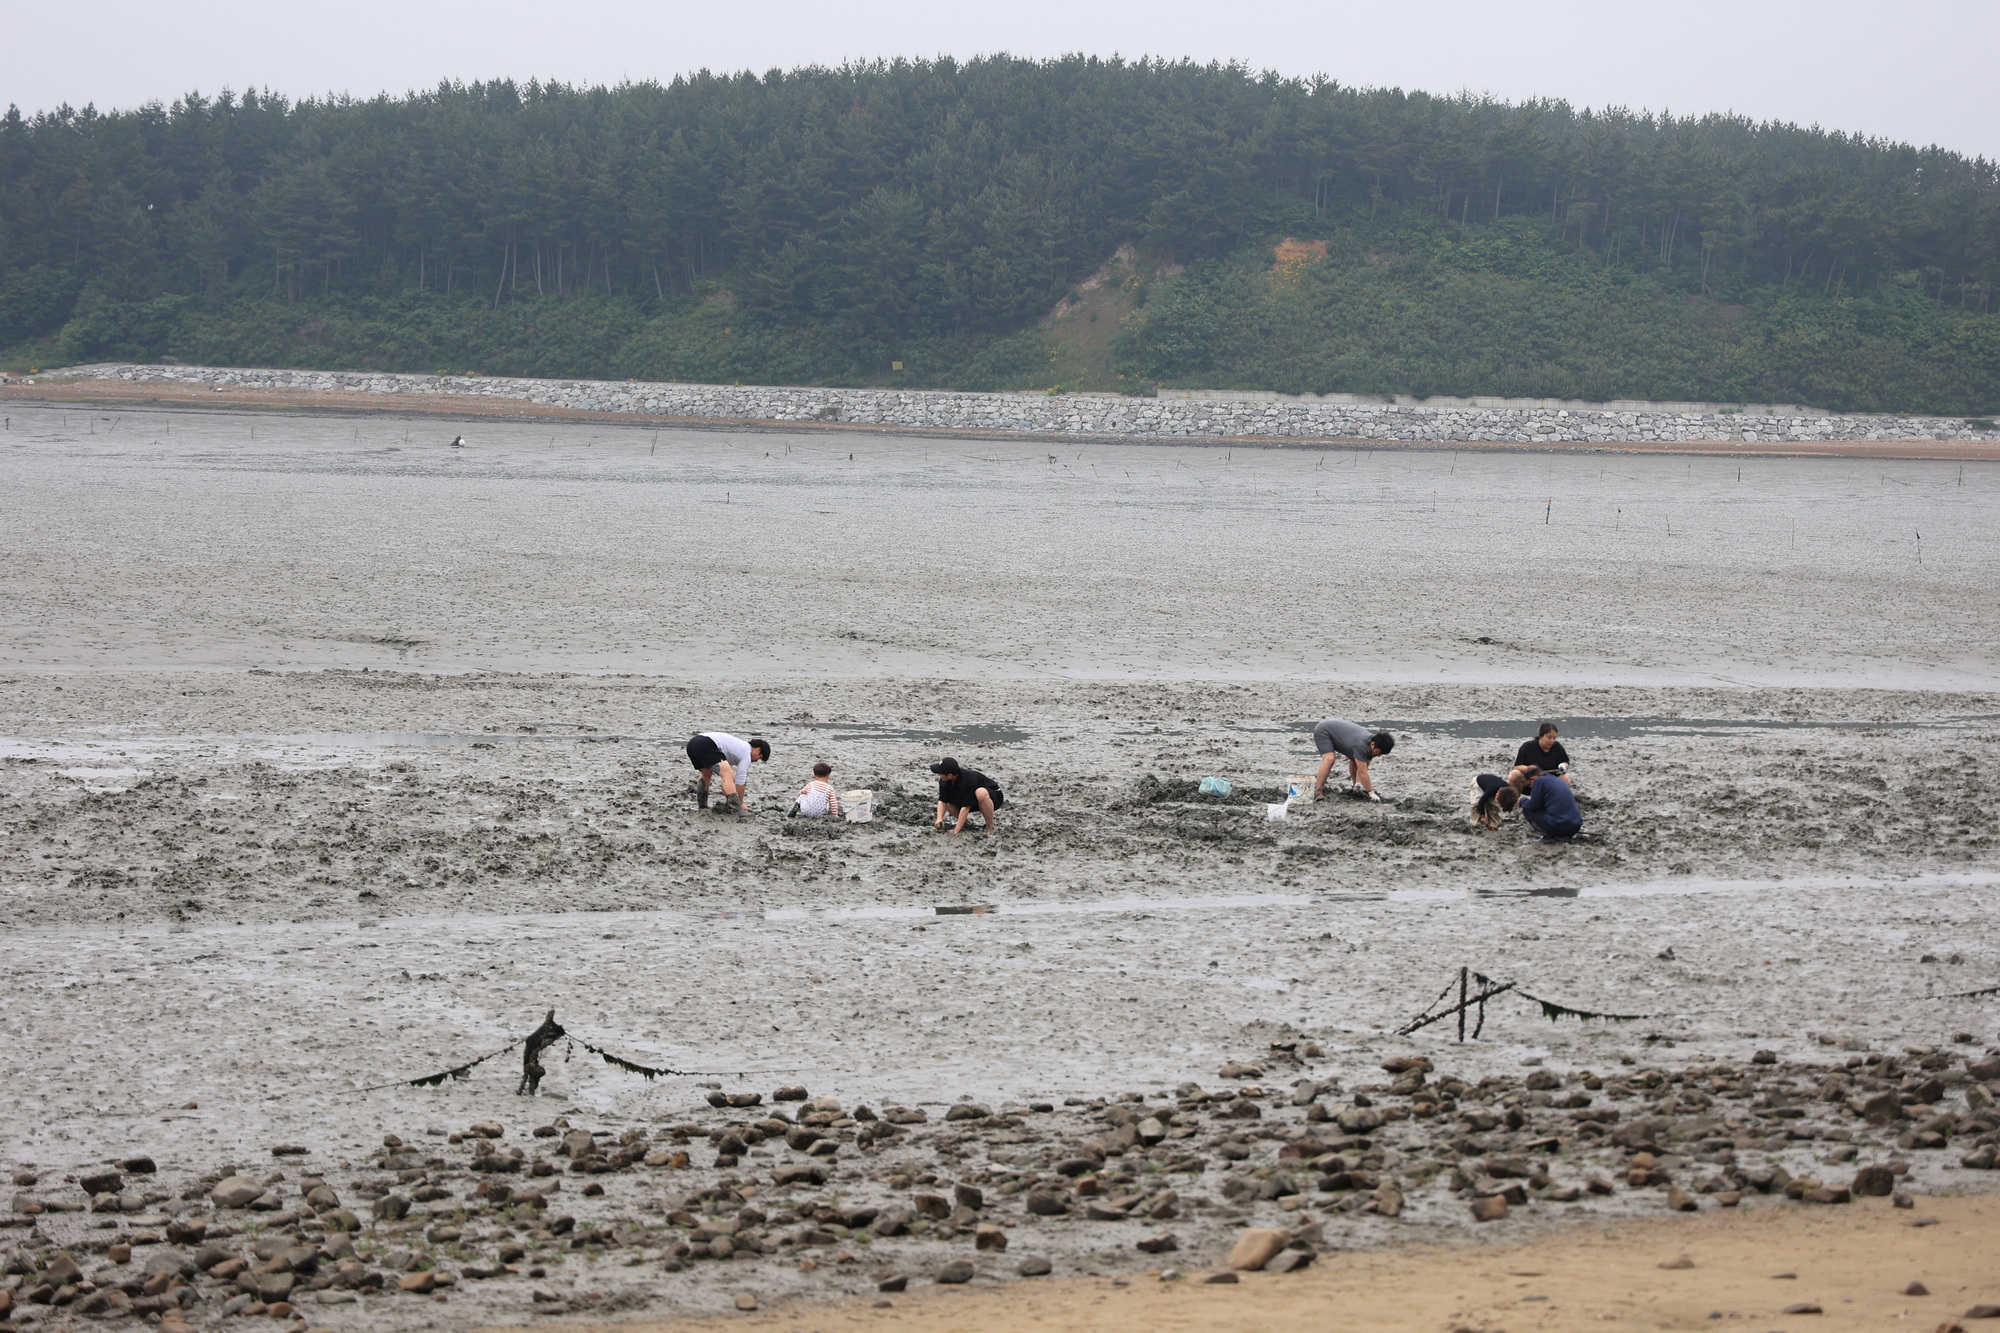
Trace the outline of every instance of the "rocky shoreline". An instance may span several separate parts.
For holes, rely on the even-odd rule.
[[[450,1319],[638,1311],[671,1297],[676,1305],[748,1309],[772,1299],[1125,1269],[1230,1282],[1238,1270],[1297,1271],[1324,1251],[1514,1223],[1750,1206],[1838,1206],[1858,1197],[1935,1193],[1960,1171],[1992,1171],[2000,1144],[2000,1050],[1957,1032],[1947,1045],[1870,1051],[1868,1042],[1822,1035],[1825,1060],[1679,1061],[1663,1047],[1599,1071],[1540,1064],[1516,1076],[1453,1077],[1423,1053],[1397,1054],[1343,1080],[1314,1043],[1289,1041],[1221,1067],[1211,1085],[991,1107],[966,1100],[876,1110],[786,1086],[771,1093],[711,1091],[708,1116],[598,1125],[574,1106],[524,1130],[491,1121],[386,1134],[367,1160],[319,1162],[305,1145],[271,1144],[268,1159],[202,1166],[137,1155],[62,1174],[24,1166],[14,1172],[0,1329],[68,1327],[82,1319],[145,1318],[170,1332],[231,1316],[265,1316],[328,1329],[427,1326],[437,1302],[475,1305]]]
[[[1597,409],[1437,406],[1272,399],[1268,396],[1186,398],[653,383],[161,365],[104,364],[64,368],[26,379],[25,384],[88,380],[206,386],[216,389],[516,400],[551,408],[731,422],[840,423],[934,430],[966,430],[1149,438],[1230,437],[1399,443],[1500,443],[1520,445],[1707,442],[1814,444],[1896,440],[1995,442],[2000,429],[1955,418],[1872,415],[1767,415],[1730,411],[1635,410],[1623,404]]]

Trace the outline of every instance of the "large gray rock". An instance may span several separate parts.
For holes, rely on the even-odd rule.
[[[246,1273],[238,1277],[237,1284],[240,1291],[252,1295],[255,1299],[269,1304],[288,1299],[296,1283],[296,1277],[290,1272],[274,1272],[270,1273]]]

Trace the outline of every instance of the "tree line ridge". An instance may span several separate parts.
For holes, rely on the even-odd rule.
[[[0,118],[0,364],[144,360],[693,381],[1136,389],[1149,382],[1287,392],[1797,402],[1838,410],[1978,413],[2000,408],[2000,176],[1986,159],[1777,123],[1350,87],[1222,65],[1080,57],[877,62],[600,87],[492,81],[365,99],[222,94],[111,112],[69,109]],[[1108,288],[1069,300],[1114,254],[1129,256]]]

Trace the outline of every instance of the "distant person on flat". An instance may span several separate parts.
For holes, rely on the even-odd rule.
[[[995,813],[1004,806],[1005,797],[997,782],[981,772],[961,767],[954,757],[946,757],[931,766],[931,771],[939,777],[935,827],[942,828],[947,818],[956,818],[952,833],[962,833],[972,811],[976,808],[983,817],[985,829],[990,832],[996,829]]]
[[[1522,743],[1517,752],[1510,777],[1523,775],[1528,768],[1539,769],[1542,773],[1554,775],[1567,782],[1570,759],[1560,741],[1558,728],[1553,722],[1544,722],[1539,726],[1537,738]]]
[[[1327,781],[1337,759],[1347,759],[1349,782],[1371,800],[1379,801],[1381,797],[1373,787],[1369,768],[1372,761],[1391,752],[1395,743],[1394,737],[1386,731],[1369,732],[1365,727],[1344,719],[1335,718],[1321,721],[1314,730],[1315,747],[1321,758],[1314,787],[1315,800],[1324,794]]]
[[[751,763],[758,761],[768,762],[770,755],[769,743],[760,738],[745,741],[727,733],[705,732],[694,735],[685,746],[690,764],[700,772],[698,807],[708,809],[711,779],[719,777],[727,808],[748,814],[747,791]]]
[[[1519,808],[1527,822],[1542,833],[1544,842],[1567,841],[1582,830],[1582,818],[1569,783],[1558,775],[1543,773],[1535,777],[1526,797],[1520,800]]]

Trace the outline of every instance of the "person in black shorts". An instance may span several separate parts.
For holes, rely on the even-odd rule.
[[[754,738],[747,741],[727,733],[703,732],[692,736],[685,747],[689,763],[700,773],[698,803],[699,809],[708,810],[711,779],[719,777],[727,809],[743,814],[748,814],[748,790],[751,763],[769,761],[771,747],[763,738]]]
[[[1524,776],[1531,768],[1568,782],[1569,756],[1560,742],[1558,728],[1553,722],[1542,722],[1536,739],[1522,743],[1517,752],[1512,770],[1509,776],[1510,780]]]
[[[973,809],[978,809],[983,816],[985,829],[990,832],[996,829],[995,813],[1005,804],[1005,797],[997,782],[981,772],[961,767],[955,758],[947,756],[931,766],[931,771],[939,777],[937,809],[934,827],[942,828],[948,817],[955,816],[954,834],[962,832]]]

